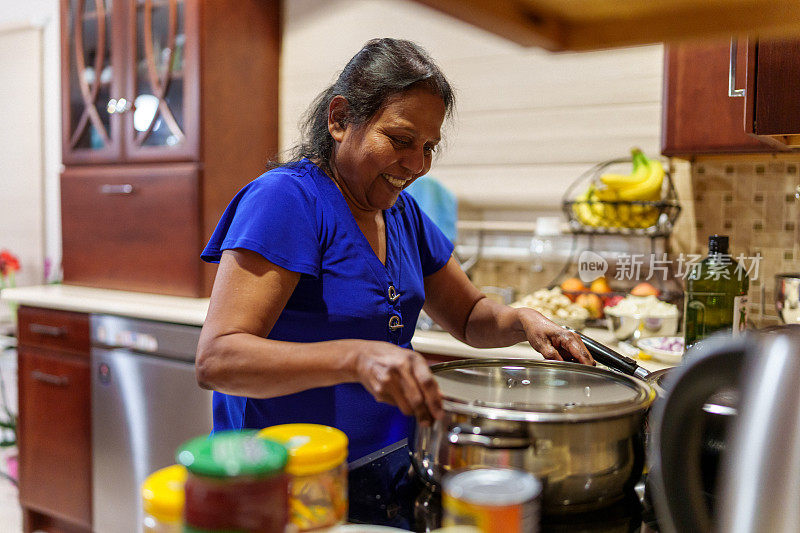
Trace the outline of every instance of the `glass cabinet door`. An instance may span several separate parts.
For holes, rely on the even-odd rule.
[[[132,48],[129,52],[131,59],[127,93],[133,97],[133,113],[126,113],[124,122],[126,155],[128,160],[176,160],[196,158],[199,138],[198,123],[198,108],[199,82],[196,51],[197,33],[192,27],[196,22],[196,10],[193,0],[131,0],[131,25],[133,37],[129,42]]]
[[[121,87],[115,56],[120,45],[119,34],[111,28],[114,17],[112,0],[69,0],[67,15],[63,18],[66,27],[62,27],[62,51],[69,55],[63,58],[62,69],[63,100],[62,105],[62,136],[63,158],[65,163],[108,162],[119,158],[121,152],[120,129],[118,115],[126,111],[130,103],[120,97]]]

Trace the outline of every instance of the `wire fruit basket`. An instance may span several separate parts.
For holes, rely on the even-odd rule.
[[[670,234],[681,211],[674,185],[669,172],[665,171],[661,185],[660,198],[656,200],[626,200],[610,199],[600,176],[613,171],[625,172],[629,171],[634,161],[630,158],[606,161],[598,164],[585,172],[569,186],[564,195],[562,207],[572,232],[579,234],[609,234],[655,236],[665,236]]]

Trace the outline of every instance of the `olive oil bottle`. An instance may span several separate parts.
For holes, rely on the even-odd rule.
[[[709,237],[709,247],[708,256],[692,266],[687,275],[684,302],[684,331],[685,345],[687,349],[697,342],[717,331],[726,331],[734,335],[743,331],[746,325],[747,296],[749,285],[749,280],[746,270],[733,260],[728,251],[729,240],[727,236],[713,235]]]

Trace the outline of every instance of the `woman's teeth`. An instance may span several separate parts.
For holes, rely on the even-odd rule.
[[[402,188],[404,185],[408,180],[400,178],[396,178],[387,174],[383,174],[382,176],[393,186],[397,188]]]

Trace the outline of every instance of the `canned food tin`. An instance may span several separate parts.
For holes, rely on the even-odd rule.
[[[444,526],[463,525],[473,525],[484,533],[523,533],[539,531],[541,483],[530,473],[509,469],[486,468],[450,473],[443,479],[443,490]]]

